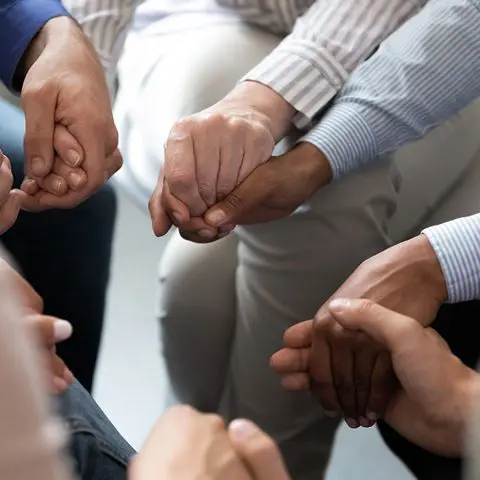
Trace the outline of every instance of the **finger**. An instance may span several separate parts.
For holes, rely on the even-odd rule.
[[[287,374],[282,377],[281,383],[283,388],[288,391],[304,391],[309,390],[310,386],[310,381],[309,377],[307,373],[295,373],[291,374]]]
[[[54,132],[54,148],[57,156],[63,160],[65,164],[72,168],[76,168],[80,167],[84,160],[84,155],[82,147],[66,127],[60,124],[56,124]]]
[[[40,188],[40,187],[36,181],[36,180],[26,177],[25,178],[22,183],[20,189],[27,194],[27,195],[32,196],[39,192]]]
[[[67,193],[69,189],[68,185],[65,179],[55,173],[51,173],[43,178],[39,178],[36,180],[41,190],[48,192],[57,197],[61,197]]]
[[[313,320],[307,320],[296,324],[286,330],[284,336],[284,342],[286,347],[293,348],[304,348],[312,346],[313,332],[312,328],[313,326]]]
[[[219,141],[212,140],[211,136],[205,135],[196,135],[193,143],[194,147],[195,168],[196,178],[199,193],[206,206],[209,207],[215,204],[217,200],[217,182],[221,160],[221,152],[219,146]]]
[[[13,184],[13,175],[10,167],[10,163],[7,157],[3,155],[1,156],[0,175],[0,207],[5,204],[8,200],[10,196],[10,192]]]
[[[335,387],[337,398],[341,406],[346,419],[347,424],[352,428],[357,428],[359,425],[356,404],[356,394],[354,380],[354,353],[353,346],[355,342],[354,334],[345,330],[339,325],[336,333],[330,346],[333,382]]]
[[[205,223],[203,217],[196,217],[190,219],[190,221],[186,224],[179,226],[179,233],[184,239],[198,243],[208,243],[216,240],[220,238],[218,231]]]
[[[38,314],[33,314],[26,317],[26,321],[29,328],[34,331],[42,345],[48,348],[53,347],[57,344],[62,342],[70,338],[73,332],[73,327],[69,322],[50,316]]]
[[[148,207],[151,219],[153,232],[158,237],[166,235],[172,226],[173,223],[167,213],[162,201],[164,184],[162,176],[158,181],[153,193],[148,202]]]
[[[356,393],[357,409],[358,421],[362,427],[372,427],[375,421],[368,417],[368,403],[370,398],[371,386],[371,378],[373,374],[378,353],[366,345],[363,349],[366,337],[362,335],[358,340],[354,355],[354,362],[355,366],[354,373],[354,382]]]
[[[56,157],[53,168],[53,172],[55,173],[66,181],[68,187],[74,191],[80,190],[87,184],[88,180],[86,172],[81,168],[74,168],[66,164],[63,160],[58,157]]]
[[[233,421],[229,426],[229,437],[238,455],[251,472],[256,480],[288,480],[289,477],[280,452],[272,438],[267,435],[254,424],[248,420],[239,419]]]
[[[408,344],[408,339],[416,335],[419,331],[423,332],[423,328],[417,321],[389,310],[374,303],[368,300],[336,299],[329,304],[330,311],[337,321],[345,328],[355,330],[361,330],[374,340],[394,354],[400,350],[404,345]]]
[[[270,361],[270,365],[273,370],[279,374],[283,374],[303,372],[307,372],[310,367],[310,348],[297,348],[293,349],[289,348],[285,348],[272,355]]]
[[[166,211],[169,216],[173,221],[176,226],[182,227],[190,222],[191,218],[188,208],[184,203],[176,198],[171,192],[169,185],[166,183],[164,183],[162,195],[162,203]]]
[[[393,374],[393,369],[390,355],[386,352],[378,354],[372,374],[370,393],[367,408],[367,419],[371,421],[375,421],[379,418],[383,417],[387,409],[391,399],[397,387],[396,377]]]
[[[325,333],[317,326],[313,332],[313,339],[311,351],[310,367],[311,387],[313,394],[320,402],[327,412],[341,412],[342,408],[338,400],[334,384],[332,371],[331,350],[329,343],[327,342]]]
[[[232,139],[224,139],[221,144],[220,148],[218,176],[216,179],[216,198],[214,202],[208,205],[210,207],[218,201],[223,200],[226,196],[232,192],[238,183],[240,169],[243,160],[245,139],[241,136],[242,132],[238,130]]]
[[[22,108],[25,113],[25,120],[26,128],[24,144],[25,154],[25,173],[33,177],[40,178],[46,176],[52,169],[54,158],[54,150],[53,145],[55,122],[55,109],[57,101],[57,94],[54,89],[53,85],[47,83],[29,84],[22,92]]]
[[[119,171],[123,164],[123,158],[119,149],[117,148],[112,154],[107,157],[106,164],[105,181],[111,178],[115,173]]]
[[[196,166],[193,141],[191,135],[187,130],[188,126],[181,125],[177,125],[170,134],[165,147],[165,158],[164,169],[165,181],[168,185],[172,194],[189,208],[190,215],[195,216],[200,216],[204,214],[207,209],[207,205],[200,195],[196,175]]]
[[[0,234],[2,234],[6,231],[13,226],[18,217],[21,207],[26,196],[25,193],[18,190],[12,190],[9,195],[6,201],[0,208]]]

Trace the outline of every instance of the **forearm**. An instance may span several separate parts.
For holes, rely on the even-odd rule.
[[[283,136],[293,124],[300,129],[309,125],[314,116],[321,111],[343,86],[351,73],[374,49],[385,38],[423,5],[426,0],[335,0],[330,2],[317,1],[297,22],[291,34],[268,56],[243,79],[264,85],[264,92],[270,90],[279,94],[276,103],[283,112],[287,110],[286,105],[290,105],[290,116],[289,121],[285,126],[284,117],[280,117],[278,130]]]
[[[18,74],[18,70],[25,52],[32,40],[48,21],[55,17],[68,15],[67,11],[63,8],[59,0],[0,0],[0,43],[2,50],[2,60],[0,63],[0,80],[11,88],[19,89],[23,80],[22,75]],[[16,81],[14,86],[14,76]]]
[[[355,71],[339,98],[320,124],[302,139],[317,146],[327,157],[332,165],[334,176],[338,177],[362,165],[373,161],[409,142],[421,137],[431,129],[444,122],[480,95],[480,37],[477,32],[480,21],[480,0],[431,0],[427,6],[386,41],[375,55]]]
[[[79,23],[92,42],[99,56],[111,86],[117,63],[120,57],[127,34],[137,6],[144,0],[63,0],[64,5]]]

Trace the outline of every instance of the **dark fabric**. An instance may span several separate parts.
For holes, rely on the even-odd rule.
[[[111,186],[105,186],[101,191],[73,210],[53,210],[34,214],[22,212],[17,222],[1,239],[4,245],[14,258],[26,279],[44,299],[46,314],[66,319],[73,324],[74,332],[72,338],[58,347],[59,354],[87,390],[91,391],[101,336],[109,275],[112,239],[116,212],[116,198]],[[0,145],[11,160],[17,187],[23,178],[23,117],[19,111],[0,102],[0,123],[4,122],[0,132]]]
[[[480,357],[480,301],[473,301],[460,304],[443,306],[432,326],[447,342],[454,353],[468,366],[475,368]],[[419,447],[408,441],[383,422],[379,422],[379,429],[382,436],[388,446],[405,464],[419,480],[462,480],[462,460],[458,458],[446,458],[431,453]]]
[[[58,398],[59,413],[66,422],[70,436],[69,451],[78,478],[82,480],[126,480],[128,463],[135,454],[134,450],[123,438],[111,423],[90,395],[79,383],[74,383],[66,392]]]

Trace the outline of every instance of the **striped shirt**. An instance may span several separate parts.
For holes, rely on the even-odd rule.
[[[409,142],[419,138],[436,126],[444,122],[480,95],[480,0],[431,0],[426,7],[382,44],[377,53],[355,71],[330,110],[315,128],[310,130],[302,139],[316,146],[327,156],[336,178],[362,165],[375,160]],[[430,228],[425,231],[440,261],[448,289],[450,303],[480,298],[480,214]]]
[[[182,24],[187,24],[192,17],[201,15],[204,22],[244,21],[285,37],[281,44],[244,78],[257,81],[270,87],[294,106],[298,113],[294,120],[296,127],[303,128],[308,126],[315,115],[338,93],[355,67],[371,54],[378,44],[407,19],[420,10],[427,0],[181,0],[147,0],[140,7],[140,0],[64,0],[64,4],[79,21],[97,48],[104,66],[111,75],[121,52],[123,42],[137,6],[134,29],[150,28],[154,33],[168,33],[168,28],[173,28],[173,18],[181,15]]]

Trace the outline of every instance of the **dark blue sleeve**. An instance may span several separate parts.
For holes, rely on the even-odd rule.
[[[12,81],[19,62],[32,39],[41,29],[48,20],[55,17],[68,15],[68,13],[64,8],[59,0],[0,0],[0,80],[10,88],[12,87]]]

